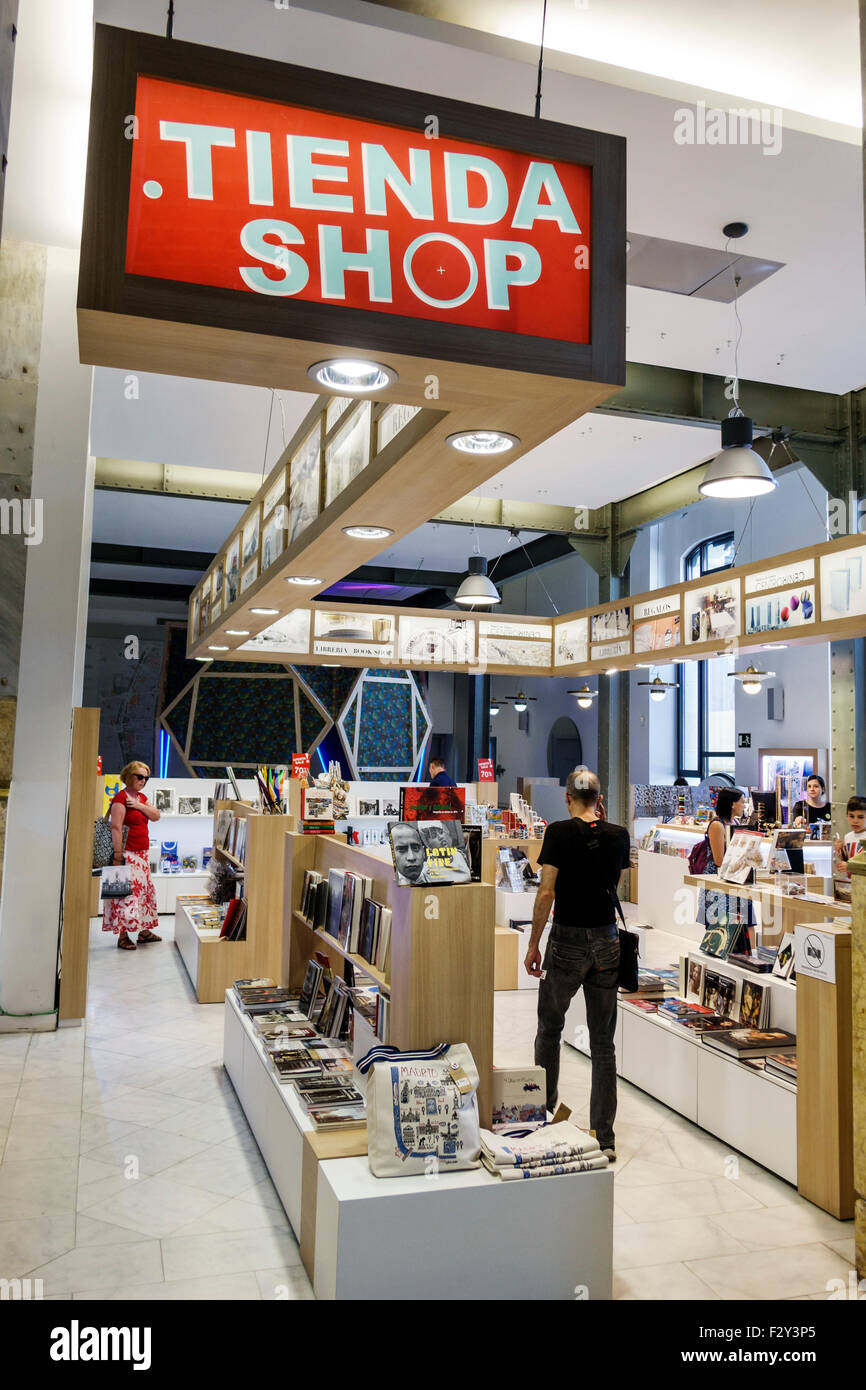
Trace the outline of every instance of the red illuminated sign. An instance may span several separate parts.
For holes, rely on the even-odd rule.
[[[477,761],[478,775],[478,781],[495,781],[495,773],[493,759],[478,759]]]
[[[590,284],[591,170],[588,166],[434,134],[433,127],[413,129],[140,75],[137,80],[125,268],[129,274],[235,290],[286,301],[292,299],[580,343],[590,341]]]

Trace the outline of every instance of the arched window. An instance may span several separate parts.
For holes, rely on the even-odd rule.
[[[679,669],[679,685],[677,695],[678,719],[678,771],[680,776],[702,780],[714,773],[726,772],[734,776],[735,744],[734,682],[728,676],[734,669],[734,657],[728,654],[707,660],[684,662]],[[734,558],[735,542],[734,533],[730,532],[701,541],[683,559],[683,577],[685,581],[696,580],[730,567]]]

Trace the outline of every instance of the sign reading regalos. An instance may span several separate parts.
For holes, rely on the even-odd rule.
[[[580,343],[590,342],[590,254],[592,170],[585,165],[438,134],[430,123],[415,129],[138,74],[137,78],[125,265],[128,274],[377,312]]]

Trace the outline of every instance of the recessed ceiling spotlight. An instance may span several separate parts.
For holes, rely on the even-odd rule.
[[[342,528],[343,533],[352,538],[363,540],[383,539],[394,534],[393,529],[388,527],[372,525],[351,525]]]
[[[254,607],[249,610],[251,614],[258,615],[265,615],[270,616],[279,614],[280,610],[276,608]]]
[[[209,645],[207,650],[212,651],[227,651],[230,649],[228,645]]]
[[[226,629],[224,634],[235,636],[246,636],[250,635],[249,630],[233,629]]]
[[[286,578],[286,582],[291,584],[303,586],[318,586],[324,582],[321,578],[312,576],[291,576]]]
[[[446,440],[449,445],[461,452],[472,454],[497,454],[506,452],[520,443],[519,437],[505,432],[485,430],[459,432],[449,435]]]
[[[334,358],[315,363],[308,370],[308,375],[321,386],[343,393],[368,393],[394,385],[398,378],[397,372],[381,363],[364,359]]]
[[[212,658],[199,656],[194,659],[199,662],[211,662]]]
[[[612,676],[618,673],[618,668],[610,668],[605,671],[606,676]]]

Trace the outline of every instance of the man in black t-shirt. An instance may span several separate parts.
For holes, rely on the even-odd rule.
[[[616,1068],[614,1045],[620,948],[616,920],[615,896],[621,873],[629,865],[630,839],[626,829],[599,818],[600,785],[597,776],[586,768],[578,768],[567,777],[566,798],[570,819],[548,824],[539,857],[541,880],[534,906],[531,936],[525,962],[527,973],[540,978],[535,1063],[545,1068],[548,1110],[556,1110],[562,1029],[569,1005],[580,986],[584,988],[592,1070],[590,1126],[611,1162],[615,1159]],[[542,966],[539,943],[553,904],[553,925]]]

